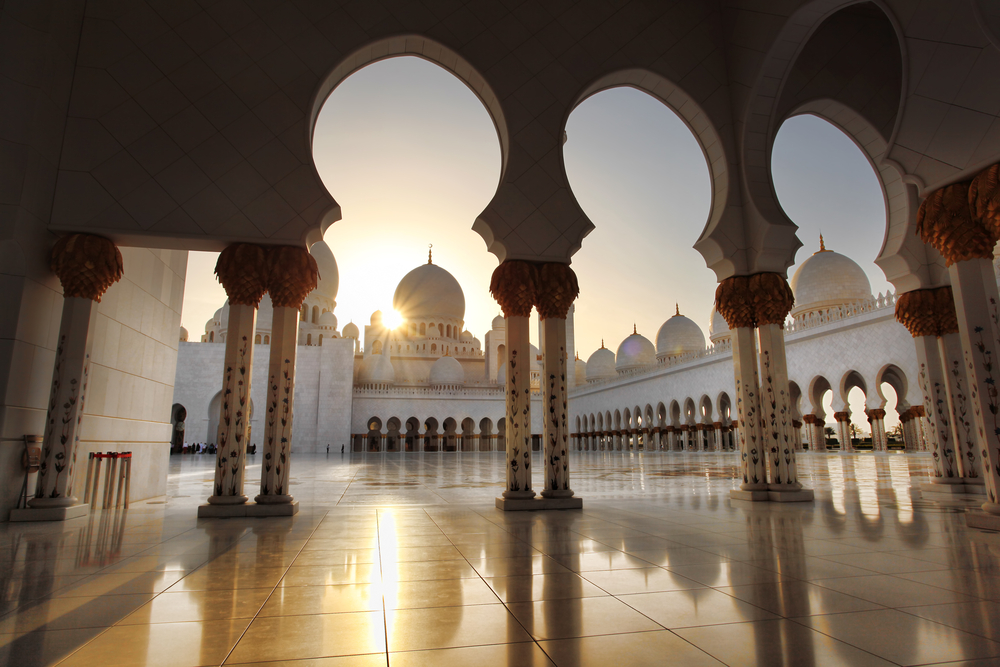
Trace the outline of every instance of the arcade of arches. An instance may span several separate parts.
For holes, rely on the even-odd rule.
[[[573,664],[621,659],[632,633],[648,630],[657,651],[737,665],[749,644],[758,663],[925,664],[1000,657],[984,600],[992,598],[995,552],[970,545],[978,528],[1000,529],[1000,406],[995,384],[1000,345],[1000,300],[992,262],[1000,230],[1000,13],[986,0],[819,0],[646,3],[590,2],[190,2],[74,0],[2,4],[0,28],[13,45],[2,68],[2,282],[10,316],[0,355],[5,507],[14,521],[65,520],[3,539],[18,567],[0,649],[10,664],[141,664],[160,651],[186,665],[371,655],[382,664],[410,650],[469,650],[469,661]],[[291,494],[296,363],[303,309],[322,278],[310,249],[342,212],[314,169],[310,138],[320,106],[343,80],[369,63],[403,54],[424,58],[455,74],[479,97],[495,124],[503,163],[495,195],[471,224],[498,262],[490,287],[505,320],[502,488],[495,507],[507,510],[581,508],[571,477],[574,450],[736,447],[739,480],[711,511],[690,507],[685,529],[665,524],[663,506],[612,499],[582,511],[514,516],[485,507],[352,517],[341,511],[314,520]],[[821,416],[793,410],[792,381],[814,408],[826,393],[901,381],[898,376],[791,379],[794,297],[786,272],[802,242],[777,201],[770,175],[771,146],[783,120],[800,113],[815,113],[840,127],[871,159],[886,198],[886,234],[877,262],[895,288],[894,315],[913,337],[921,402],[905,408],[909,441],[928,441],[938,495],[983,497],[982,511],[935,514],[898,502],[892,516],[920,515],[915,527],[900,520],[881,547],[907,549],[913,532],[934,530],[933,555],[906,553],[913,580],[892,577],[893,564],[857,546],[868,538],[866,515],[801,524],[817,494],[801,482],[794,414],[819,429]],[[570,262],[594,226],[572,195],[561,156],[565,119],[586,97],[615,86],[632,86],[660,99],[688,124],[704,152],[712,182],[711,208],[695,247],[718,279],[715,308],[729,329],[733,392],[706,413],[697,392],[610,403],[575,413],[568,392],[567,318],[579,290]],[[133,529],[149,514],[101,512],[102,527],[86,532],[88,454],[105,448],[132,452],[132,498],[165,493],[179,312],[187,250],[220,251],[217,273],[229,300],[211,493],[197,517],[287,517],[248,523],[169,517],[148,531]],[[315,613],[317,602],[301,598],[294,634],[266,611],[299,580],[397,590],[343,613]],[[407,613],[409,576],[408,557],[434,572],[428,549],[467,574],[446,615],[414,603],[425,623]],[[207,602],[180,603],[205,613],[122,618],[160,597],[223,588],[243,594],[244,555],[264,596],[248,598],[246,624]],[[707,573],[703,554],[687,553],[700,566],[670,568],[670,549],[727,546],[727,533],[699,534],[707,518],[723,517],[747,545],[720,557],[754,560]],[[253,501],[245,486],[252,386],[266,384],[265,423]],[[715,634],[703,612],[695,630],[670,612],[696,588],[738,622]],[[463,448],[464,425],[442,414],[411,430],[431,446]],[[42,437],[33,496],[19,509],[23,450],[34,433]],[[860,582],[814,584],[817,553],[829,576],[853,545],[868,557],[845,564]],[[258,309],[266,293],[273,308],[267,360],[253,367]],[[736,587],[787,578],[796,595],[738,600]],[[663,551],[633,579],[616,568],[642,540]],[[86,555],[92,539],[113,529],[130,533],[106,561]],[[538,401],[533,403],[529,316],[542,320]],[[553,579],[516,585],[493,578],[551,575],[558,564],[573,581],[570,603]],[[59,626],[65,599],[87,600],[92,625]],[[329,555],[325,550],[358,534],[377,537],[375,552]],[[624,358],[680,367],[636,339]],[[922,602],[978,605],[962,611],[899,611]],[[541,457],[532,457],[533,415],[541,411]],[[326,314],[317,302],[307,316],[318,338]],[[849,443],[848,416],[837,408],[838,440]],[[945,567],[973,573],[963,580],[935,576]],[[327,561],[298,559],[309,542]],[[873,625],[914,641],[869,636]],[[594,575],[608,548],[611,577]],[[485,439],[501,450],[497,418]],[[642,382],[642,368],[622,368],[629,381]],[[392,423],[405,450],[410,427]],[[124,614],[121,597],[145,597]],[[600,383],[573,395],[582,405]],[[871,406],[873,433],[884,415]]]

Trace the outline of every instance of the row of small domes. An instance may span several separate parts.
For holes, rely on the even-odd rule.
[[[587,361],[576,360],[577,381],[613,378],[619,373],[656,364],[658,360],[706,350],[706,341],[701,329],[694,321],[680,314],[678,307],[675,315],[668,319],[657,332],[656,345],[635,331],[620,343],[616,355],[602,345]],[[820,249],[800,265],[789,283],[796,301],[789,315],[793,317],[872,299],[870,284],[863,269],[848,257],[826,249],[820,236]],[[713,308],[710,322],[709,337],[713,345],[723,342],[731,337],[730,329],[724,318]]]
[[[359,384],[393,384],[395,380],[395,370],[388,355],[380,354],[371,354],[364,359],[360,365],[358,378]],[[459,361],[453,357],[444,356],[437,359],[431,367],[429,381],[432,386],[451,385],[465,384],[465,373]]]

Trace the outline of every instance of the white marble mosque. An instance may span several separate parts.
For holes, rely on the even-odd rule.
[[[327,446],[365,452],[492,451],[503,450],[505,339],[504,317],[497,316],[484,336],[485,344],[464,327],[465,296],[462,288],[449,272],[429,259],[400,280],[392,304],[405,320],[393,330],[383,325],[381,311],[374,312],[362,335],[353,322],[339,330],[335,310],[339,279],[336,261],[328,246],[322,241],[312,246],[321,276],[320,284],[303,302],[299,326],[293,451],[324,452]],[[575,450],[729,451],[735,448],[732,429],[733,382],[730,331],[724,319],[713,308],[706,338],[698,323],[676,310],[656,332],[655,343],[636,331],[619,343],[615,352],[603,346],[584,360],[575,355],[571,313],[567,319],[571,430]],[[894,295],[873,295],[864,270],[850,258],[826,248],[820,239],[820,250],[803,262],[789,283],[796,297],[785,328],[795,441],[799,449],[825,446],[824,423],[838,428],[831,445],[850,450],[848,393],[857,386],[865,395],[865,411],[887,408],[883,384],[891,385],[896,397],[895,409],[904,423],[902,445],[909,451],[927,451],[926,422],[913,408],[922,404],[912,336],[893,317]],[[223,305],[206,325],[200,342],[188,342],[185,329],[181,333],[173,403],[186,409],[185,441],[213,443],[218,428],[220,392],[216,382],[222,368],[229,305]],[[533,449],[541,449],[540,375],[543,357],[532,345]],[[267,359],[272,311],[267,294],[260,304],[255,336],[255,354]],[[254,409],[250,433],[264,434],[262,414]],[[264,383],[254,385],[252,406],[264,405]],[[831,390],[835,415],[824,413],[823,398]],[[886,448],[884,437],[873,446]]]

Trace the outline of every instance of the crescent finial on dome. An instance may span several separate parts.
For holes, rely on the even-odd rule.
[[[605,349],[604,339],[602,337],[602,340],[601,349]]]
[[[679,303],[676,303],[675,301],[675,316],[679,316],[680,315],[679,308]]]
[[[819,238],[820,244],[820,248],[818,252],[830,252],[826,249],[825,245],[824,240],[822,233],[820,233]]]
[[[633,329],[633,335],[637,335],[637,332],[636,325],[634,322]]]
[[[428,248],[429,248],[428,255],[428,264],[432,264],[432,249],[433,245],[429,243]]]

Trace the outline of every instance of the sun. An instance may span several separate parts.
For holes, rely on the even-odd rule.
[[[393,309],[389,309],[383,316],[383,323],[386,328],[391,329],[395,329],[403,323],[403,319],[402,315]]]

